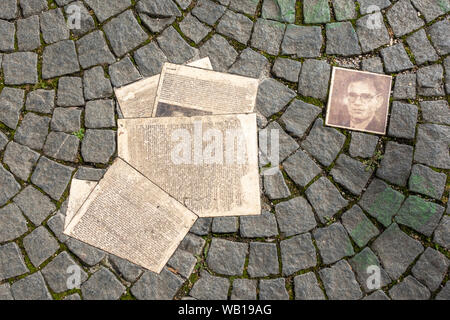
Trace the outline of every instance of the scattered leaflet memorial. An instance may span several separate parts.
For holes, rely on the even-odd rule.
[[[198,217],[210,217],[256,215],[261,214],[256,115],[254,111],[259,81],[254,79],[211,71],[211,64],[207,58],[195,62],[193,66],[181,66],[165,63],[161,75],[141,80],[116,90],[117,99],[124,118],[117,121],[118,156],[99,182],[72,180],[64,230],[67,235],[157,273],[163,268]]]

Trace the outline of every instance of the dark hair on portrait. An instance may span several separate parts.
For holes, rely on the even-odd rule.
[[[380,121],[385,122],[386,114],[388,111],[387,105],[389,100],[391,79],[382,75],[360,72],[356,72],[356,70],[336,69],[334,71],[334,76],[331,88],[331,100],[329,104],[329,124],[333,125],[344,126],[348,123],[349,116],[347,107],[343,101],[348,92],[349,86],[354,83],[363,82],[370,84],[374,89],[374,95],[381,95],[383,99],[379,109],[376,114],[376,116]]]
[[[356,77],[350,77],[350,78],[347,84],[347,88],[346,92],[348,92],[348,89],[350,85],[354,83],[363,82],[370,83],[374,88],[377,94],[383,93],[384,90],[385,92],[385,83],[384,78],[382,79],[375,77],[371,74],[361,73]]]

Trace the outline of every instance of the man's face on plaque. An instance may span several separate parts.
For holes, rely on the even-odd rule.
[[[372,119],[375,115],[382,102],[382,98],[380,94],[377,94],[376,89],[372,84],[364,81],[350,83],[348,89],[347,94],[344,99],[344,102],[348,109],[348,112],[353,122],[363,122]]]

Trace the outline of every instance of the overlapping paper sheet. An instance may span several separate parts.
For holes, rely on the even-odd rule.
[[[89,193],[78,211],[71,219],[64,231],[65,234],[96,247],[140,265],[148,269],[159,273],[198,217],[184,206],[175,200],[135,169],[118,157],[100,182]],[[69,205],[71,204],[72,198],[70,198]]]
[[[256,114],[247,114],[200,116],[188,117],[132,119],[118,119],[118,136],[119,156],[200,217],[211,217],[260,214],[259,176],[258,164]]]
[[[204,70],[198,67],[212,68],[207,58],[196,62],[196,67],[181,67],[166,63],[161,74],[118,89],[116,93],[124,118],[118,120],[118,156],[99,183],[73,179],[64,229],[65,234],[155,272],[160,272],[198,217],[257,215],[261,214],[258,162],[256,114],[252,113],[255,106],[258,80]],[[190,98],[182,99],[182,96],[197,96],[197,102]],[[168,94],[171,89],[180,92],[172,95]],[[211,99],[208,93],[216,99]]]
[[[230,114],[249,113],[254,111],[259,83],[260,82],[256,79],[187,66],[165,63],[163,67],[159,83],[153,111],[153,117],[160,117],[187,116],[214,114]]]
[[[159,74],[154,76],[146,78],[122,87],[115,89],[115,94],[124,118],[139,118],[152,117],[153,113],[153,107],[155,100],[160,76]],[[212,70],[212,65],[208,57],[200,59],[188,64],[190,66]]]

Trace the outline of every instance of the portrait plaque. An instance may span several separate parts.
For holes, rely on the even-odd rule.
[[[326,118],[326,125],[336,127],[384,135],[386,132],[387,119],[389,110],[389,100],[392,80],[391,76],[372,73],[341,68],[333,67],[329,97]]]

